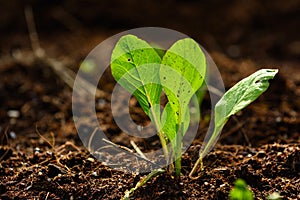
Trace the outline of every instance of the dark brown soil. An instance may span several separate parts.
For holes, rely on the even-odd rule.
[[[212,1],[205,3],[194,1],[149,1],[142,3],[136,0],[130,1],[105,1],[81,0],[74,2],[69,0],[61,1],[33,1],[9,1],[0,3],[0,166],[0,199],[120,199],[125,191],[135,186],[144,174],[129,174],[111,169],[93,158],[83,146],[77,134],[72,117],[72,90],[52,69],[47,61],[35,59],[27,31],[24,15],[24,6],[32,5],[41,46],[45,50],[47,57],[54,59],[66,67],[76,72],[80,63],[97,44],[112,35],[126,29],[145,26],[160,26],[177,30],[193,37],[207,49],[219,68],[227,89],[238,81],[260,68],[279,68],[280,72],[272,82],[269,90],[256,101],[229,121],[224,129],[218,144],[204,159],[204,169],[196,180],[190,179],[188,174],[196,160],[207,125],[201,122],[198,137],[183,157],[183,168],[180,180],[166,174],[157,176],[135,192],[131,199],[228,199],[229,192],[237,178],[245,179],[257,199],[264,199],[273,192],[279,192],[283,199],[300,199],[300,40],[298,28],[300,23],[300,2],[275,0],[271,2],[258,1]],[[129,137],[120,131],[113,121],[109,107],[109,94],[103,108],[97,108],[97,115],[111,141],[131,148],[129,141],[133,140],[145,151],[150,151],[160,146],[156,137],[146,140]],[[130,108],[133,118],[140,123],[145,123],[146,119],[137,105]],[[108,76],[101,83],[105,91],[109,93],[114,83],[113,79]],[[207,96],[202,107],[204,114],[209,114],[209,100]],[[19,116],[15,118],[8,111],[15,110],[19,112]]]

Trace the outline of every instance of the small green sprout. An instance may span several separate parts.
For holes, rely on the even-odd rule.
[[[247,185],[245,181],[241,179],[237,179],[234,184],[234,188],[230,191],[229,195],[229,199],[232,200],[253,200],[253,195],[251,191],[249,190]]]
[[[125,195],[120,199],[123,200],[128,200],[130,199],[130,195],[136,190],[140,187],[141,187],[145,184],[152,178],[160,174],[165,172],[164,170],[160,169],[156,170],[154,170],[146,176],[139,181],[136,185],[135,187],[125,191]]]
[[[119,84],[134,95],[142,108],[156,128],[157,134],[161,143],[166,161],[169,165],[168,172],[171,173],[174,169],[173,165],[169,162],[170,158],[175,161],[175,172],[176,176],[180,176],[181,166],[181,158],[183,142],[183,138],[190,124],[190,119],[189,104],[196,93],[200,102],[203,95],[203,91],[206,86],[205,82],[206,72],[207,71],[205,54],[193,39],[187,38],[179,40],[172,45],[166,52],[153,47],[143,40],[133,35],[124,35],[117,43],[112,53],[111,62],[112,75]],[[222,129],[230,117],[244,108],[256,99],[268,88],[269,84],[268,80],[272,79],[278,71],[277,69],[262,69],[239,82],[225,93],[218,102],[215,107],[214,122],[215,123],[214,130],[206,135],[205,139],[200,152],[199,157],[190,174],[190,178],[199,168],[202,169],[202,160],[207,153],[213,148],[220,134]],[[160,109],[160,97],[163,90],[169,100],[163,110]]]

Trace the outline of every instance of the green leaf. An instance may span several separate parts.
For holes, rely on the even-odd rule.
[[[201,105],[204,99],[205,95],[207,91],[207,87],[205,82],[204,82],[201,87],[197,90],[194,97],[192,97],[191,101],[193,104],[193,109],[191,113],[191,124],[198,124],[202,117],[201,114]]]
[[[230,192],[229,196],[230,200],[253,200],[253,195],[251,191],[247,188],[247,185],[245,181],[241,179],[237,179],[235,183],[234,182],[234,187]]]
[[[161,60],[160,56],[157,53],[148,43],[132,35],[127,35],[120,38],[114,49],[112,53],[111,60],[111,67],[113,76],[119,84],[133,94],[137,99],[143,109],[147,115],[151,117],[150,108],[155,107],[155,115],[159,117],[159,107],[161,90],[162,90],[160,83],[159,76],[159,71]]]
[[[274,78],[278,71],[277,69],[262,69],[243,79],[227,91],[217,103],[215,107],[215,115],[214,122],[215,120],[215,125],[213,133],[205,136],[204,143],[205,145],[202,146],[202,150],[200,153],[200,157],[204,157],[212,148],[216,142],[220,134],[222,129],[228,120],[230,116],[235,114],[247,106],[252,102],[258,98],[262,93],[266,91],[269,86],[269,80]]]
[[[169,104],[173,111],[168,113],[168,118],[175,119],[176,126],[172,126],[177,129],[167,133],[170,140],[173,140],[180,124],[184,121],[185,129],[187,129],[189,118],[186,118],[188,114],[186,114],[191,97],[192,97],[202,84],[205,76],[206,69],[206,65],[205,56],[198,44],[193,40],[188,38],[177,41],[175,44],[174,43],[166,53],[163,58],[162,62],[162,66],[160,70],[160,79],[164,90],[168,98]],[[166,127],[167,130],[170,127]]]
[[[180,173],[180,160],[182,144],[182,139],[189,125],[190,119],[190,115],[188,106],[192,97],[201,86],[204,80],[206,69],[206,63],[205,56],[199,45],[194,40],[187,38],[178,41],[171,46],[162,59],[162,66],[160,70],[160,79],[164,90],[168,98],[168,102],[162,115],[162,118],[164,122],[162,130],[167,136],[171,142],[175,160],[179,159],[175,163],[175,168],[176,174]]]
[[[127,35],[120,38],[115,47],[112,53],[111,60],[111,68],[113,76],[119,84],[134,95],[145,112],[150,118],[155,127],[163,149],[166,160],[169,156],[169,151],[166,138],[161,129],[160,114],[160,97],[162,89],[160,82],[159,71],[161,62],[161,58],[153,48],[146,42],[132,35]]]
[[[205,83],[203,83],[201,87],[196,91],[196,97],[197,97],[196,99],[198,102],[199,107],[202,103],[204,99],[205,95],[207,91],[207,87]]]

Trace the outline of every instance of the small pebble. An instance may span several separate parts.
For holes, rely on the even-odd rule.
[[[97,172],[94,172],[90,175],[97,177],[98,176]]]
[[[282,118],[280,117],[276,117],[275,121],[278,123],[282,121]]]
[[[19,152],[20,152],[21,146],[19,144],[16,146],[16,150]]]
[[[10,138],[15,139],[17,138],[15,137],[17,137],[15,132],[11,131],[9,133]]]
[[[41,148],[35,147],[33,151],[34,151],[35,154],[40,153],[41,150],[39,149]]]
[[[18,118],[20,116],[20,112],[17,110],[9,110],[7,113],[8,117],[13,118]]]
[[[91,163],[95,162],[95,159],[90,157],[87,159],[89,162],[93,162]]]

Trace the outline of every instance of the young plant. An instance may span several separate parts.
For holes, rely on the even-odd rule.
[[[158,55],[157,51],[146,42],[132,35],[127,35],[120,38],[112,53],[111,64],[112,74],[118,83],[136,97],[143,110],[149,117],[155,127],[162,146],[167,163],[171,156],[175,161],[175,171],[177,176],[180,176],[181,163],[182,139],[189,125],[190,118],[188,105],[192,97],[201,86],[203,84],[206,70],[205,58],[204,54],[198,44],[193,40],[189,38],[183,39],[178,41],[164,54],[162,58]],[[169,101],[162,112],[160,110],[160,97],[163,89]],[[171,142],[171,147],[167,144]]]
[[[204,168],[203,167],[202,160],[207,153],[212,149],[216,142],[220,134],[222,129],[227,122],[230,116],[235,114],[247,106],[252,102],[258,98],[262,93],[266,91],[269,86],[269,80],[274,78],[278,71],[277,69],[262,69],[245,78],[236,84],[225,93],[217,103],[215,107],[214,114],[214,124],[215,124],[213,132],[206,135],[202,146],[199,154],[199,158],[190,173],[190,178],[197,171],[200,164],[200,169]]]
[[[189,38],[182,39],[175,42],[164,54],[163,50],[151,47],[147,42],[133,35],[127,35],[120,38],[115,47],[112,53],[111,60],[111,67],[113,76],[119,84],[134,95],[142,108],[156,128],[157,134],[161,143],[166,161],[171,167],[167,168],[170,174],[174,169],[169,162],[171,156],[175,162],[175,172],[176,176],[180,176],[181,166],[181,158],[183,138],[190,124],[190,114],[188,106],[195,92],[200,102],[203,97],[204,89],[206,86],[204,82],[206,74],[206,59],[204,54],[199,45],[193,40]],[[262,69],[239,82],[225,93],[217,103],[214,110],[214,128],[212,132],[207,134],[199,154],[199,158],[193,168],[189,175],[192,179],[194,173],[199,169],[203,169],[202,160],[204,157],[214,146],[220,134],[222,129],[230,117],[244,108],[256,99],[270,86],[268,81],[274,77],[278,71],[277,69]],[[143,185],[154,176],[164,172],[166,170],[158,169],[150,173],[137,184],[136,187],[126,192],[124,199],[128,199],[131,194],[139,187]],[[160,109],[160,97],[163,90],[168,98],[167,103],[162,111]],[[237,186],[243,185],[237,182]]]
[[[152,48],[147,42],[132,35],[127,35],[120,38],[115,47],[112,53],[111,62],[112,75],[120,85],[133,94],[137,99],[144,112],[148,115],[155,127],[162,146],[167,164],[172,165],[168,162],[171,156],[175,162],[175,175],[180,176],[181,164],[182,141],[190,123],[190,114],[188,106],[193,96],[199,89],[204,87],[204,82],[206,74],[206,61],[205,56],[199,45],[193,40],[189,38],[181,39],[176,42],[167,50],[165,54],[160,50]],[[244,108],[256,99],[268,88],[269,84],[268,80],[272,79],[278,71],[277,69],[262,69],[242,80],[225,93],[218,102],[215,107],[214,113],[214,122],[215,124],[213,132],[207,134],[199,154],[199,158],[191,172],[190,177],[200,168],[202,170],[202,159],[212,148],[216,142],[223,128],[230,116],[235,114]],[[163,90],[169,100],[161,113],[160,108],[160,97]],[[169,172],[172,172],[173,168],[169,167]]]
[[[253,195],[251,191],[249,190],[247,185],[245,181],[241,179],[237,179],[234,184],[234,188],[230,191],[229,195],[229,199],[232,200],[253,200]]]

